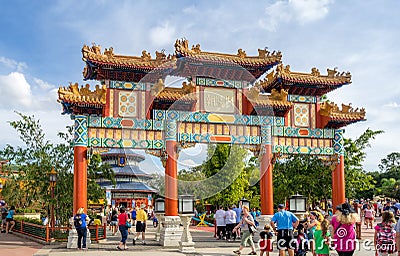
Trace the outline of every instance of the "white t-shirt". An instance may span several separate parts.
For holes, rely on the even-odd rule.
[[[227,211],[226,212],[226,218],[225,220],[226,224],[235,224],[236,222],[236,214],[233,210],[229,210]]]
[[[226,212],[224,210],[220,209],[218,210],[217,210],[214,216],[214,217],[216,221],[216,225],[219,226],[226,226],[225,220],[226,216]]]

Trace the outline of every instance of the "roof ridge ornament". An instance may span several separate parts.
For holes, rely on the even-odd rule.
[[[342,109],[339,109],[338,105],[333,102],[326,101],[320,104],[320,111],[321,115],[326,116],[330,116],[334,114],[338,114],[343,115],[341,114],[352,115],[356,115],[361,117],[364,118],[366,113],[365,108],[357,109],[359,108],[354,109],[352,106],[352,103],[346,104],[341,104]]]
[[[72,102],[86,102],[100,104],[106,104],[106,86],[104,83],[100,89],[100,85],[96,85],[95,90],[91,91],[90,89],[90,85],[86,84],[84,88],[83,84],[79,89],[79,87],[78,83],[72,84],[71,82],[68,88],[64,87],[60,87],[58,90],[58,96],[59,100],[64,101],[64,100]]]

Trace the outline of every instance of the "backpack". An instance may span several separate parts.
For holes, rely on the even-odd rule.
[[[393,223],[380,223],[377,225],[379,229],[377,233],[377,250],[380,252],[389,253],[389,254],[393,253],[397,251],[396,248],[395,236],[394,225]]]
[[[81,216],[82,215],[78,214],[74,217],[74,227],[77,228],[81,228],[82,224],[82,221]]]

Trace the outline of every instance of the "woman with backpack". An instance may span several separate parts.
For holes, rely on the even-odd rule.
[[[395,227],[396,221],[392,212],[386,211],[382,213],[382,222],[375,226],[375,230],[374,243],[378,256],[384,255],[391,256],[397,254],[396,243],[396,234]]]
[[[334,247],[337,252],[339,256],[353,256],[356,246],[356,234],[354,229],[355,223],[360,221],[360,217],[354,209],[349,203],[344,203],[341,205],[337,206],[337,210],[335,214],[332,218],[331,223],[333,229]]]
[[[78,250],[87,250],[86,242],[87,236],[87,221],[89,221],[89,217],[84,213],[84,208],[82,207],[78,209],[76,214],[74,217],[74,225],[78,234],[78,238],[77,245]]]

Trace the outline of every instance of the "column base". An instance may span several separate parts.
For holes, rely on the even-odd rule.
[[[162,218],[163,220],[164,214],[165,213],[156,213],[155,215],[158,221],[158,225],[156,230],[154,240],[158,242],[160,241],[161,230],[163,225]]]
[[[180,226],[181,222],[180,217],[178,216],[163,216],[160,224],[163,226],[161,230],[160,239],[160,245],[164,246],[165,247],[176,247],[176,248],[180,246],[179,241],[180,243],[182,235],[183,229],[184,228]]]
[[[179,251],[183,253],[194,253],[196,252],[194,246],[195,243],[193,242],[181,242],[180,240],[179,245]]]
[[[67,246],[68,249],[75,249],[77,248],[78,236],[77,232],[73,224],[74,222],[72,216],[69,221],[71,227],[72,227],[69,231]],[[87,230],[87,235],[86,244],[87,248],[90,248],[91,242],[91,236],[89,230]]]

